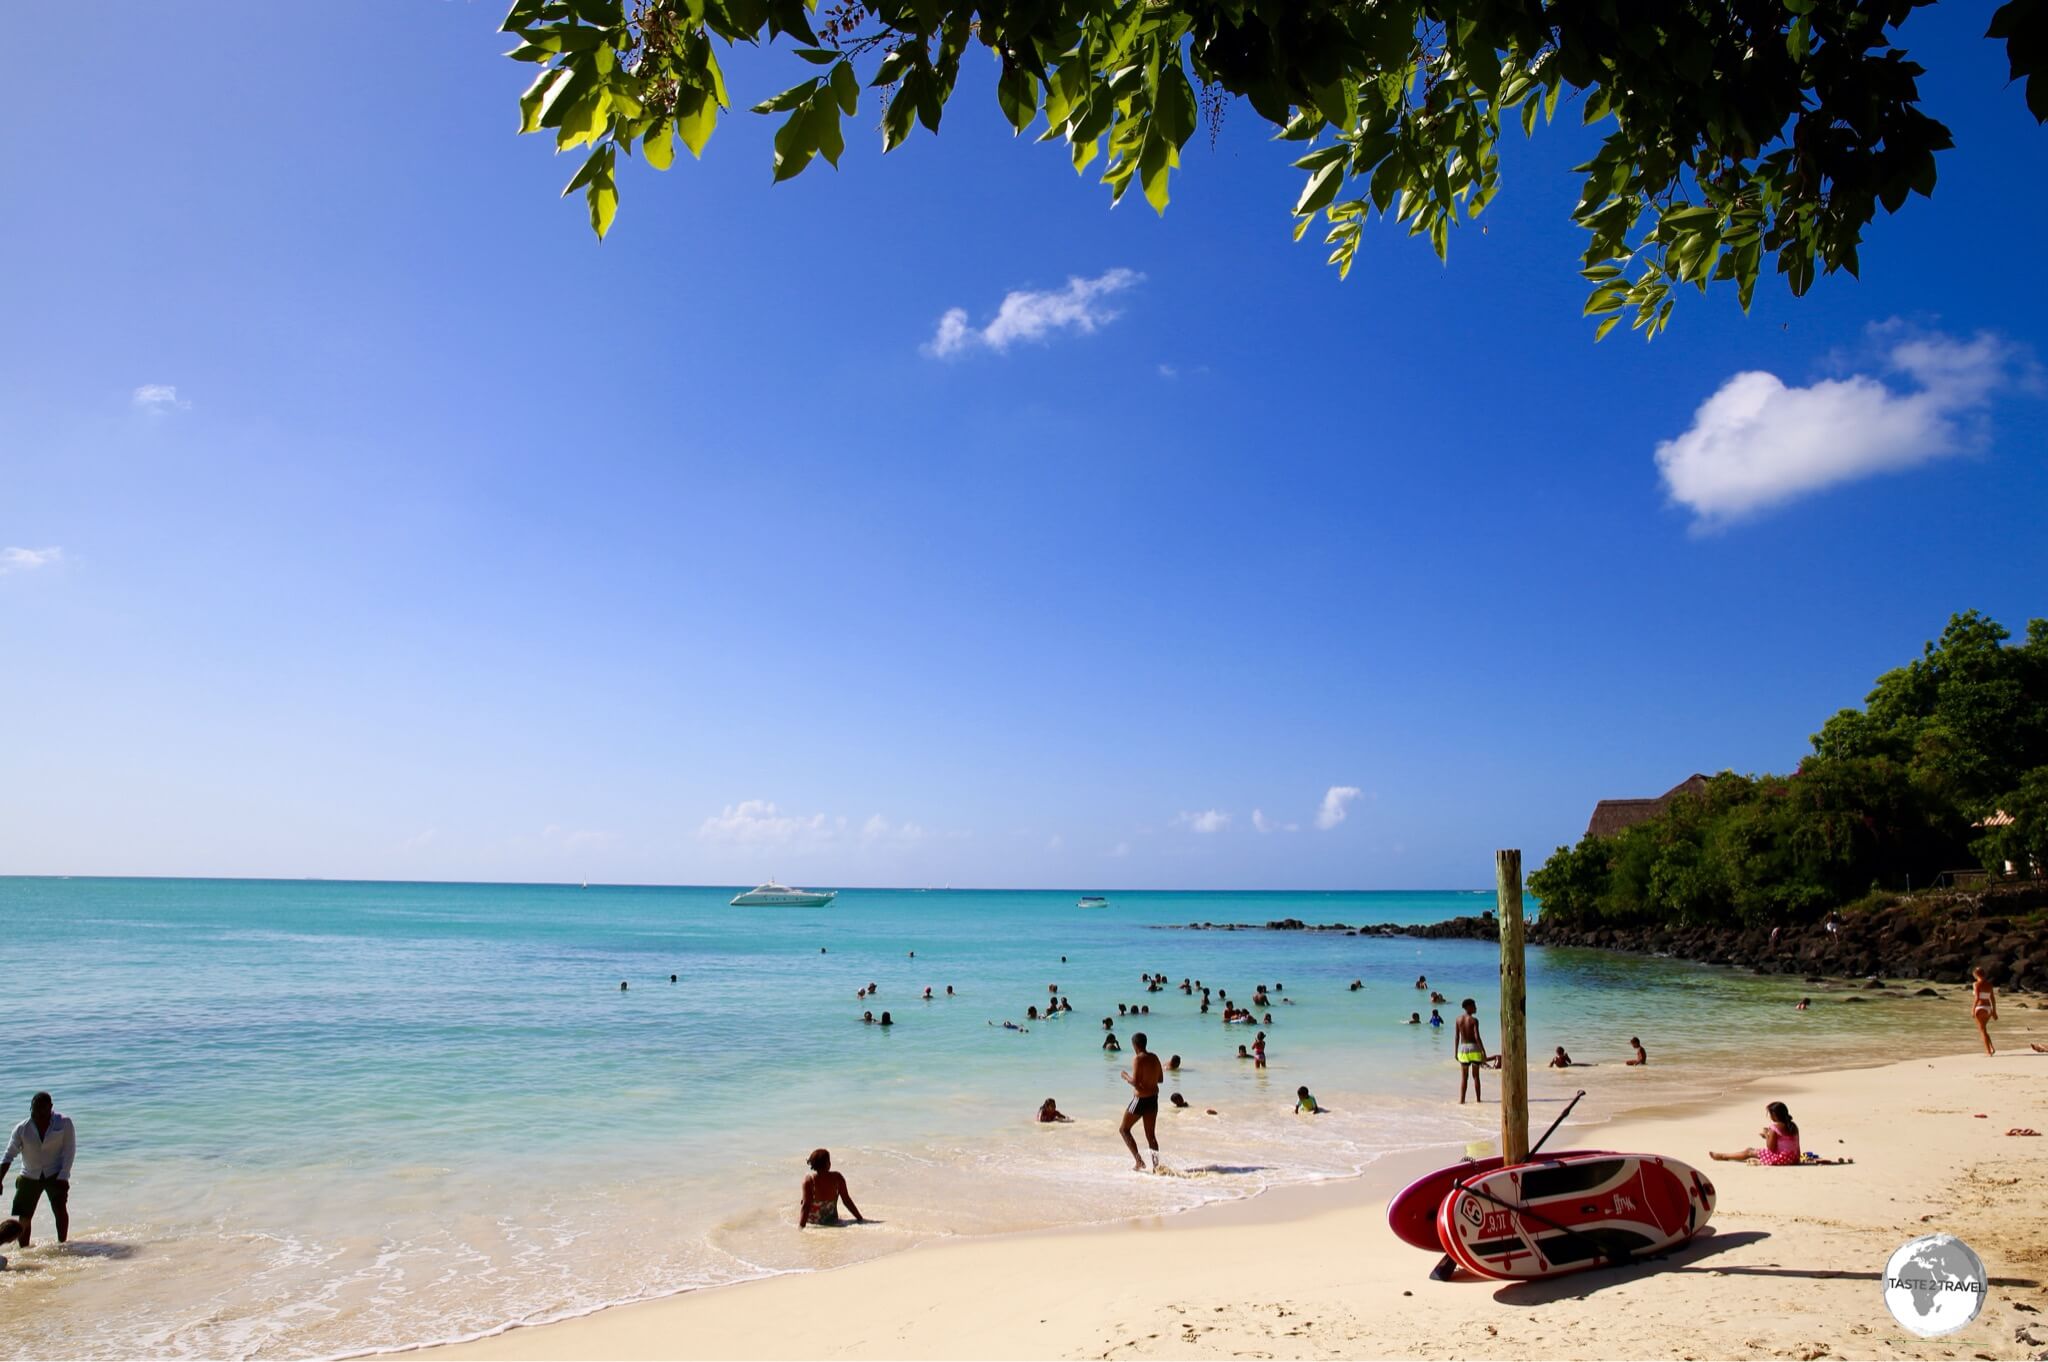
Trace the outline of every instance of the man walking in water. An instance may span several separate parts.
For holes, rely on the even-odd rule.
[[[1132,1132],[1133,1126],[1142,1119],[1146,1140],[1151,1152],[1153,1172],[1158,1170],[1159,1148],[1156,1136],[1156,1125],[1163,1072],[1159,1058],[1147,1049],[1147,1037],[1143,1032],[1132,1035],[1132,1044],[1137,1056],[1131,1069],[1123,1072],[1122,1077],[1133,1089],[1135,1094],[1121,1122],[1120,1135],[1134,1158],[1134,1169],[1147,1171]]]
[[[75,1131],[69,1118],[54,1112],[51,1095],[40,1091],[32,1097],[30,1117],[15,1127],[0,1163],[0,1183],[18,1155],[23,1159],[23,1170],[16,1184],[12,1210],[19,1223],[19,1242],[24,1249],[30,1245],[33,1216],[40,1198],[48,1196],[60,1244],[67,1240],[69,1224],[68,1207],[69,1176],[75,1153]]]
[[[1488,1057],[1480,1034],[1475,999],[1467,998],[1461,1002],[1462,1012],[1455,1022],[1455,1051],[1460,1070],[1460,1104],[1466,1103],[1466,1084],[1469,1077],[1474,1101],[1484,1101],[1481,1086],[1481,1072]]]

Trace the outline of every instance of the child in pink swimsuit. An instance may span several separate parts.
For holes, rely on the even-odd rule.
[[[1798,1128],[1784,1102],[1770,1102],[1766,1110],[1771,1123],[1760,1132],[1764,1145],[1733,1152],[1710,1152],[1713,1159],[1726,1161],[1752,1161],[1765,1166],[1787,1166],[1802,1163],[1802,1154]]]

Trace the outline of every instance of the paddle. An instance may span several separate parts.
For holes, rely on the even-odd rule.
[[[1532,1159],[1586,1094],[1586,1090],[1579,1090],[1528,1152]],[[1447,1252],[1429,1274],[1432,1280],[1448,1280],[1455,1274],[1457,1263]],[[1454,1186],[1463,1187],[1454,1181]]]

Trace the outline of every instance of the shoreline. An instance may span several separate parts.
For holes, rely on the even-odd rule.
[[[1275,1290],[1363,1257],[1375,1262],[1304,1309],[1348,1313],[1359,1285],[1379,1287],[1394,1299],[1457,1301],[1457,1318],[1479,1336],[1450,1349],[1406,1340],[1420,1322],[1354,1320],[1343,1336],[1345,1354],[1504,1356],[1648,1355],[1633,1344],[1587,1351],[1539,1334],[1510,1342],[1504,1296],[1572,1299],[1626,1286],[1668,1296],[1673,1280],[1691,1284],[1749,1270],[1739,1265],[1694,1269],[1693,1260],[1730,1257],[1769,1238],[1737,1222],[1745,1204],[1729,1191],[1759,1173],[1799,1179],[1873,1175],[1865,1154],[1847,1168],[1769,1170],[1712,1162],[1690,1133],[1722,1132],[1713,1147],[1739,1146],[1762,1104],[1759,1087],[1862,1109],[1865,1120],[1849,1119],[1869,1148],[1910,1153],[1912,1172],[1884,1190],[1927,1197],[1935,1183],[1976,1178],[1982,1164],[1941,1161],[1913,1124],[1887,1121],[1884,1098],[1916,1079],[1950,1102],[1957,1081],[2022,1085],[2011,1125],[2048,1129],[2048,1056],[2027,1051],[2027,1040],[2048,1041],[2048,1003],[2016,997],[2032,1014],[2006,1021],[2000,1058],[1955,1053],[1778,1069],[1744,1076],[1734,1089],[1632,1105],[1609,1084],[1560,1129],[1549,1148],[1561,1152],[1594,1129],[1613,1132],[1603,1145],[1665,1152],[1701,1168],[1722,1187],[1722,1204],[1708,1233],[1671,1257],[1674,1273],[1641,1268],[1585,1273],[1545,1283],[1430,1282],[1428,1256],[1394,1240],[1384,1221],[1384,1202],[1407,1181],[1458,1158],[1456,1145],[1427,1146],[1388,1153],[1354,1175],[1286,1185],[1165,1215],[934,1240],[858,1263],[820,1271],[782,1273],[613,1304],[550,1321],[510,1324],[477,1337],[375,1354],[441,1358],[925,1356],[1108,1356],[1076,1333],[1137,1332],[1116,1355],[1222,1356],[1244,1351],[1242,1311],[1228,1304],[1205,1307],[1231,1324],[1192,1323],[1173,1348],[1151,1349],[1162,1333],[1135,1329],[1127,1290],[1107,1289],[1098,1264],[1138,1271],[1137,1283],[1169,1292],[1178,1279],[1214,1275],[1216,1256],[1233,1263],[1240,1239],[1262,1244],[1229,1280],[1231,1290]],[[2026,1285],[1992,1291],[2022,1296],[2048,1311],[2048,1236],[1976,1230],[1965,1233],[1993,1275]],[[972,1281],[969,1297],[1014,1296],[1001,1283],[1018,1274],[1035,1281],[1031,1298],[1063,1301],[1022,1334],[994,1328],[971,1308],[948,1310],[929,1302],[931,1283]],[[1871,1286],[1861,1326],[1885,1356],[1942,1356],[1972,1340],[2016,1358],[2011,1328],[1996,1340],[1983,1333],[1995,1307],[1959,1335],[1920,1341],[1890,1321]],[[2030,1190],[2016,1204],[2048,1204],[2048,1150],[2014,1139]],[[1815,1270],[1817,1280],[1874,1275],[1906,1233],[1877,1248],[1867,1231],[1855,1237],[1872,1261]],[[767,1318],[808,1321],[777,1341],[759,1323]],[[1541,1098],[1531,1105],[1532,1139],[1551,1119]],[[1168,1270],[1127,1262],[1135,1252],[1172,1259]],[[1332,1355],[1300,1331],[1296,1356]],[[1806,1199],[1824,1184],[1780,1185]],[[2032,1062],[2040,1071],[2003,1073],[1997,1066]],[[1680,1324],[1671,1346],[1696,1346]],[[1943,1228],[1936,1208],[1921,1218],[1928,1229]],[[1018,1351],[1011,1342],[1035,1333],[1044,1337]],[[1267,1332],[1257,1350],[1267,1356],[1278,1341]],[[1723,1355],[1774,1355],[1760,1347]],[[1823,1135],[1811,1147],[1837,1153]]]

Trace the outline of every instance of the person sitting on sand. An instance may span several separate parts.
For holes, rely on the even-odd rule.
[[[1038,1110],[1036,1118],[1038,1123],[1070,1123],[1072,1119],[1058,1110],[1055,1099],[1048,1096]]]
[[[1784,1102],[1775,1101],[1768,1104],[1766,1110],[1770,1123],[1759,1132],[1764,1145],[1733,1152],[1709,1152],[1713,1159],[1725,1161],[1752,1161],[1765,1166],[1798,1165],[1802,1160],[1799,1131]]]
[[[1431,1016],[1428,1020],[1428,1025],[1433,1028],[1440,1028],[1444,1023],[1438,1010],[1433,1007]]]
[[[798,1226],[802,1228],[808,1225],[837,1226],[841,1224],[837,1204],[843,1199],[855,1223],[866,1223],[852,1199],[843,1175],[831,1170],[830,1152],[820,1147],[812,1152],[807,1161],[811,1172],[804,1180]]]
[[[1106,1035],[1101,1048],[1107,1052],[1120,1052],[1122,1047],[1113,1032]]]
[[[1421,1025],[1421,1019],[1418,1012],[1412,1012],[1406,1024],[1411,1025]]]
[[[1322,1108],[1304,1084],[1297,1089],[1297,1102],[1294,1110],[1299,1113],[1304,1112],[1310,1114],[1324,1114],[1328,1109]]]
[[[1987,1055],[1995,1055],[1995,1047],[1988,1033],[1988,1023],[1998,1018],[1995,990],[1981,965],[1973,970],[1972,995],[1972,1015],[1980,1035]]]
[[[1575,1066],[1575,1062],[1570,1057],[1563,1046],[1559,1045],[1555,1049],[1554,1055],[1548,1063],[1548,1067],[1555,1068],[1567,1068]]]
[[[1647,1065],[1647,1053],[1639,1039],[1632,1036],[1629,1042],[1634,1052],[1634,1057],[1624,1062],[1628,1067],[1642,1067]]]

